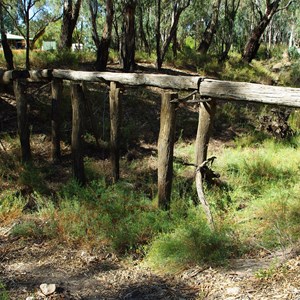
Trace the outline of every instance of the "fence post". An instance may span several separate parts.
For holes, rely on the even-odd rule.
[[[57,163],[61,161],[61,155],[60,142],[61,138],[60,134],[61,116],[61,103],[62,99],[63,81],[59,79],[54,78],[51,83],[52,102],[51,119],[51,134],[52,132],[51,140],[52,144],[51,155],[52,161],[53,163]]]
[[[121,89],[116,82],[110,82],[109,102],[110,104],[110,157],[112,169],[112,178],[114,183],[118,181],[120,177],[119,160],[120,134],[120,119],[121,119],[120,115],[121,109],[120,110],[121,100]]]
[[[83,120],[82,115],[84,104],[84,96],[83,91],[81,85],[77,83],[73,83],[71,86],[71,91],[72,113],[72,134],[71,141],[72,155],[73,175],[80,184],[85,184],[84,164],[83,159],[82,130],[83,132]]]
[[[170,208],[171,191],[172,187],[173,167],[173,157],[174,143],[175,133],[176,113],[175,109],[177,104],[169,102],[172,100],[178,98],[178,94],[170,92],[164,92],[162,96],[160,120],[160,129],[158,141],[158,203],[159,207],[166,210]]]
[[[196,141],[195,146],[196,147],[195,151],[196,155],[195,160],[195,164],[198,166],[202,164],[207,158],[207,154],[208,146],[212,128],[214,116],[215,116],[216,108],[216,100],[209,100],[211,101],[207,102],[200,103],[199,108],[199,117],[197,133]]]
[[[20,140],[22,157],[22,162],[25,163],[30,161],[32,157],[31,155],[30,140],[30,132],[29,128],[28,115],[27,98],[24,92],[24,82],[23,84],[21,80],[16,79],[13,83],[13,87],[16,100],[17,115],[18,131],[19,136]]]

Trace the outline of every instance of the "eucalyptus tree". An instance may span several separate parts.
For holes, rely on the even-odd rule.
[[[202,36],[202,37],[198,50],[201,54],[206,54],[208,51],[211,44],[213,40],[213,38],[216,32],[219,20],[219,16],[220,10],[221,0],[214,0],[212,3],[212,10],[211,17]]]
[[[72,45],[72,38],[74,30],[76,26],[79,15],[82,2],[82,0],[64,0],[63,3],[63,11],[62,22],[60,39],[59,44],[59,48],[62,49],[70,49]]]
[[[92,26],[92,37],[94,42],[97,49],[97,57],[95,65],[96,70],[102,71],[106,69],[109,54],[109,50],[111,39],[113,23],[114,11],[114,0],[106,0],[105,7],[104,11],[104,3],[97,0],[88,0]],[[102,35],[101,39],[98,30],[99,25],[98,19],[104,15],[105,13],[105,20],[103,26]]]
[[[136,40],[135,21],[135,17],[137,2],[137,0],[121,0],[122,8],[122,32],[120,42],[120,59],[122,68],[126,71],[133,71],[136,65],[135,60],[135,50]]]
[[[16,30],[23,36],[26,42],[26,69],[30,69],[30,49],[34,44],[39,37],[44,33],[46,28],[50,23],[58,20],[59,16],[53,14],[52,8],[52,1],[48,0],[2,0],[2,6],[10,17]]]
[[[8,71],[9,70],[14,69],[13,56],[13,54],[9,45],[7,38],[6,31],[5,20],[4,11],[2,5],[2,0],[0,3],[0,24],[1,42]]]
[[[156,3],[156,50],[157,58],[156,65],[158,70],[162,69],[161,68],[167,52],[172,41],[176,41],[176,37],[180,18],[183,12],[188,8],[191,3],[191,0],[157,0]]]
[[[251,62],[256,55],[260,46],[261,39],[267,27],[270,23],[274,15],[280,11],[290,8],[288,7],[295,1],[277,0],[272,1],[270,0],[251,0],[250,2],[253,12],[257,17],[257,22],[254,26],[251,32],[243,52],[243,59],[248,62]]]
[[[221,53],[219,59],[219,61],[223,61],[228,58],[228,54],[232,45],[234,36],[234,28],[236,17],[240,4],[241,0],[224,0],[222,12],[223,12],[223,17],[221,21],[220,19],[220,28],[219,32],[221,43]]]

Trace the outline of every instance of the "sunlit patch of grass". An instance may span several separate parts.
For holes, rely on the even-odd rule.
[[[151,244],[149,248],[146,260],[147,264],[160,271],[169,272],[176,272],[192,265],[205,263],[214,264],[224,263],[236,250],[236,246],[230,236],[230,232],[223,228],[220,228],[215,231],[211,231],[204,218],[200,208],[190,208],[187,212],[186,218],[176,223],[172,231],[158,235]]]
[[[299,238],[299,229],[300,223],[297,217],[299,193],[299,186],[300,174],[299,170],[300,156],[298,149],[295,148],[295,144],[280,143],[273,140],[265,140],[262,144],[255,147],[250,147],[226,150],[223,155],[216,161],[216,166],[230,187],[230,190],[226,190],[218,195],[224,198],[229,197],[231,202],[228,208],[228,213],[227,217],[234,219],[239,224],[237,228],[241,237],[248,243],[253,243],[265,245],[267,247],[272,247],[280,245],[285,245]]]

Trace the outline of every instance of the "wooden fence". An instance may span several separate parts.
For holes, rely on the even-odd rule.
[[[267,104],[295,107],[300,107],[300,89],[248,83],[224,81],[209,79],[198,76],[188,76],[157,74],[100,72],[89,72],[54,69],[55,70],[11,71],[0,71],[0,85],[13,84],[16,99],[18,128],[21,145],[22,159],[25,162],[31,159],[30,140],[27,111],[27,101],[24,91],[24,85],[32,82],[51,81],[52,97],[52,113],[51,117],[52,135],[52,159],[55,163],[60,161],[60,107],[62,98],[63,80],[71,81],[72,127],[71,143],[73,163],[73,174],[79,182],[85,183],[82,143],[82,114],[84,102],[84,96],[83,81],[105,83],[110,87],[109,97],[111,134],[110,139],[112,175],[114,183],[119,179],[119,156],[120,124],[120,112],[121,90],[128,86],[151,86],[161,88],[162,99],[161,104],[160,130],[158,140],[158,188],[159,206],[165,209],[169,207],[171,194],[173,165],[173,156],[175,125],[176,114],[175,109],[178,102],[185,102],[199,103],[199,123],[196,144],[197,159],[194,166],[200,165],[206,156],[210,128],[216,107],[216,100],[257,102]],[[175,91],[182,90],[190,91],[189,95],[180,99]]]

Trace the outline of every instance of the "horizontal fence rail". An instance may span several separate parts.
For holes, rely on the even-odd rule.
[[[251,83],[226,81],[217,80],[205,78],[198,76],[186,76],[178,75],[156,74],[134,73],[108,72],[101,72],[79,71],[55,69],[51,70],[45,70],[32,70],[28,71],[24,70],[0,71],[0,84],[8,84],[17,79],[25,79],[30,82],[35,82],[49,80],[54,78],[73,81],[80,81],[103,82],[107,83],[114,82],[124,85],[135,86],[151,86],[165,89],[188,90],[197,91],[202,98],[207,98],[218,99],[226,101],[238,101],[255,102],[264,104],[279,105],[300,108],[300,88],[295,88],[274,86]]]

